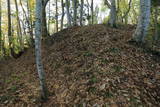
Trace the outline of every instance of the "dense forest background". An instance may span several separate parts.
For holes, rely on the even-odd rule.
[[[110,17],[111,5],[109,1],[105,0],[100,1],[86,0],[77,0],[74,4],[74,0],[69,1],[63,0],[44,0],[43,11],[43,30],[42,34],[44,37],[52,34],[70,26],[77,25],[81,25],[81,26],[93,24],[107,24]],[[35,32],[34,33],[35,25],[35,5],[36,1],[34,0],[16,0],[8,1],[9,3],[6,2],[1,0],[0,17],[1,21],[0,34],[0,56],[1,58],[5,56],[10,56],[10,52],[9,48],[12,47],[15,52],[17,53],[22,50],[26,47],[33,45],[33,41]],[[139,0],[118,0],[115,2],[116,20],[117,27],[122,25],[129,24],[135,25],[138,21],[138,17],[140,13],[139,8],[140,8],[140,4]],[[158,39],[159,27],[159,9],[155,0],[155,3],[152,3],[151,13],[151,17],[150,26],[148,34],[150,39]],[[11,7],[8,10],[7,7]]]

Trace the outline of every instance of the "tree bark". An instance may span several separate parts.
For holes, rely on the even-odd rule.
[[[51,18],[50,12],[51,6],[51,2],[49,0],[49,13],[48,26],[48,32],[50,36],[50,16]]]
[[[41,30],[42,22],[42,16],[43,12],[42,14],[43,9],[42,4],[42,0],[36,0],[36,16],[35,31],[35,46],[36,62],[38,74],[40,80],[41,96],[43,100],[46,100],[47,98],[47,92],[48,92],[45,79],[45,75],[42,62],[41,53],[41,43],[42,29]]]
[[[11,51],[12,45],[11,47],[12,43],[12,37],[11,24],[11,11],[10,4],[10,0],[7,0],[8,14],[8,33],[9,43],[9,47]]]
[[[83,10],[84,4],[84,0],[81,0],[81,4],[80,17],[80,25],[83,26]]]
[[[154,17],[154,25],[155,29],[154,36],[154,41],[157,41],[158,39],[159,34],[158,33],[158,10],[157,5],[154,10],[155,10]]]
[[[70,6],[69,1],[70,0],[66,0],[66,4],[67,16],[67,23],[70,28],[71,24],[71,20],[69,6],[70,8],[69,4]]]
[[[130,0],[128,6],[129,4],[129,7],[125,14],[122,16],[122,20],[125,19],[125,22],[127,24],[126,22],[129,20],[127,20],[128,18],[127,17],[129,13],[131,8],[132,0]]]
[[[47,3],[46,5],[44,1],[45,0],[43,0],[42,5],[42,24],[41,28],[42,30],[42,37],[44,37],[44,38],[48,36],[47,24],[46,19],[46,9],[45,11]]]
[[[110,14],[109,23],[108,21],[109,26],[114,27],[116,27],[116,16],[117,18],[116,9],[116,4],[115,0],[111,0],[111,7]]]
[[[1,51],[0,55],[2,55],[2,35],[1,22],[1,14],[2,16],[1,11],[2,13],[1,8],[1,0],[0,1],[0,53]]]
[[[20,41],[20,46],[21,44],[22,50],[24,48],[23,41],[22,33],[20,21],[19,17],[19,13],[18,9],[19,11],[18,7],[17,0],[15,0],[15,4],[16,12],[17,24],[18,22],[17,30],[17,34]]]
[[[56,20],[56,32],[58,32],[58,2],[59,1],[55,0],[56,4],[56,16],[55,14]]]
[[[63,29],[63,25],[64,17],[65,13],[64,15],[64,2],[65,1],[61,0],[61,6],[62,10],[61,23],[61,31]]]
[[[74,7],[73,5],[74,9],[74,19],[73,17],[74,21],[73,19],[73,25],[76,26],[77,24],[77,0],[73,0]]]
[[[88,0],[86,0],[87,4],[87,9],[88,13],[87,16],[88,24],[90,24],[90,17],[91,19],[90,15],[91,17],[90,13],[90,9],[91,7]]]
[[[31,38],[31,45],[32,47],[34,43],[33,32],[33,19],[31,7],[29,7],[29,4],[30,0],[27,0],[27,4],[28,16],[28,23],[29,31]]]
[[[91,21],[93,25],[94,23],[94,8],[93,10],[94,7],[93,0],[91,0]]]
[[[27,7],[28,13],[30,17],[31,18],[27,17],[27,14],[22,4],[22,1],[20,0],[20,4],[23,12],[24,14],[25,19],[27,23],[28,28],[31,40],[31,44],[29,45],[33,46],[34,43],[33,34],[32,22],[31,13],[29,7],[29,2],[28,4],[29,0],[27,2]],[[25,28],[24,31],[25,33]]]
[[[105,0],[104,3],[104,4],[108,6],[108,8],[112,9],[111,8],[111,4],[107,1],[109,0]]]
[[[142,43],[146,41],[144,40],[147,34],[147,32],[150,20],[150,16],[151,2],[150,0],[140,0],[140,14],[137,27],[135,32],[133,36],[133,39],[134,41]]]

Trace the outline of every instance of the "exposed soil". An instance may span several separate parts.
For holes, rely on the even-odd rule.
[[[142,48],[129,44],[128,42],[131,38],[135,27],[129,26],[125,28],[117,29],[110,28],[103,25],[91,25],[93,26],[77,27],[69,28],[57,33],[53,35],[52,40],[52,45],[47,45],[43,43],[42,51],[44,68],[46,75],[47,83],[50,94],[48,101],[41,103],[39,99],[39,85],[38,76],[36,70],[34,49],[30,49],[19,58],[17,59],[10,59],[6,61],[0,62],[0,106],[19,107],[32,107],[36,106],[51,107],[70,107],[74,106],[79,107],[131,107],[160,107],[160,57],[144,51]]]

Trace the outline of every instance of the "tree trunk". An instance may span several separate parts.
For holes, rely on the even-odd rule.
[[[31,45],[32,47],[34,43],[33,32],[33,20],[31,7],[29,5],[30,0],[27,0],[27,4],[28,16],[28,23],[29,31],[31,38]]]
[[[46,12],[45,8],[46,10],[46,6],[43,1],[42,10],[42,27],[41,25],[42,29],[41,27],[42,31],[42,37],[44,37],[44,38],[48,36],[47,26],[46,17]]]
[[[91,21],[93,25],[94,23],[94,8],[93,10],[94,7],[93,0],[91,0],[91,16],[92,20]]]
[[[158,8],[156,6],[155,8],[154,11],[155,9],[154,18],[154,25],[155,29],[154,36],[154,41],[157,41],[158,39],[159,34],[158,33]]]
[[[18,7],[17,0],[15,0],[15,4],[16,12],[17,24],[18,22],[17,30],[17,34],[20,41],[20,46],[21,44],[22,50],[24,48],[23,41],[22,33],[21,26],[19,18],[19,13],[18,9],[19,11]]]
[[[47,91],[48,93],[45,79],[45,75],[42,62],[41,53],[41,43],[42,29],[41,30],[42,22],[42,14],[43,14],[42,12],[44,8],[42,6],[42,0],[36,0],[36,16],[35,31],[35,47],[36,61],[37,69],[40,81],[41,95],[42,99],[45,100],[47,99]]]
[[[122,16],[122,21],[124,19],[125,20],[125,24],[129,23],[128,22],[128,15],[130,11],[132,2],[132,0],[130,0],[128,5],[129,7],[125,14]]]
[[[90,17],[91,19],[90,14],[90,5],[88,0],[86,0],[87,4],[87,14],[88,12],[87,16],[88,24],[90,24]]]
[[[74,9],[74,18],[73,25],[76,26],[77,24],[77,0],[73,0],[74,7],[73,5]]]
[[[81,4],[80,17],[80,25],[83,26],[83,10],[84,4],[84,0],[81,0]]]
[[[116,27],[116,16],[117,18],[116,9],[116,4],[115,0],[111,0],[111,5],[110,16],[109,23],[108,21],[109,26],[114,27]]]
[[[10,0],[7,0],[8,14],[8,31],[9,45],[10,50],[12,48],[11,44],[12,46],[12,37],[11,24],[11,13],[10,4]]]
[[[147,35],[147,32],[150,20],[150,16],[151,2],[150,0],[140,0],[140,14],[137,27],[135,32],[133,36],[133,40],[137,42],[143,43],[146,35]]]
[[[1,0],[0,1],[0,53],[1,51],[0,55],[2,55],[2,36],[1,23],[1,14],[2,16],[1,11],[2,13],[1,8]]]
[[[58,32],[58,2],[59,1],[55,0],[56,4],[56,16],[55,14],[56,20],[56,32]]]
[[[51,7],[51,2],[49,0],[49,13],[48,26],[48,32],[50,36],[50,17],[51,17],[50,13],[51,9],[50,11]]]
[[[62,10],[61,23],[61,31],[63,29],[63,25],[64,17],[65,13],[64,15],[64,2],[65,1],[61,0],[61,6]]]
[[[70,8],[69,4],[70,6],[69,1],[70,0],[66,0],[66,4],[67,16],[67,21],[69,28],[71,25],[71,20],[69,6]]]
[[[32,23],[30,22],[32,22],[31,18],[27,17],[27,14],[22,4],[22,1],[20,0],[20,4],[25,17],[25,19],[27,23],[28,28],[31,40],[30,46],[31,45],[32,47],[34,43],[33,34]],[[29,2],[28,4],[29,0],[28,0],[27,3],[27,8],[29,16],[31,17],[30,13],[31,14],[29,7]],[[24,30],[25,32],[25,29]]]

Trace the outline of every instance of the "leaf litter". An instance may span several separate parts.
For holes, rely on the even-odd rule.
[[[30,48],[26,53],[18,59],[11,59],[1,62],[0,63],[0,106],[45,106],[49,107],[51,106],[60,107],[58,106],[69,107],[73,106],[80,107],[91,107],[143,107],[147,106],[154,107],[160,107],[160,62],[156,61],[159,57],[153,55],[149,53],[145,53],[142,48],[135,47],[134,45],[130,45],[127,41],[131,39],[134,31],[133,26],[128,25],[128,26],[122,29],[115,29],[107,27],[103,25],[89,25],[91,26],[77,27],[72,27],[61,31],[53,35],[52,35],[50,44],[43,43],[42,50],[42,57],[44,66],[44,70],[46,74],[47,83],[50,94],[49,98],[47,102],[41,102],[39,98],[39,83],[37,74],[36,70],[34,49]]]

